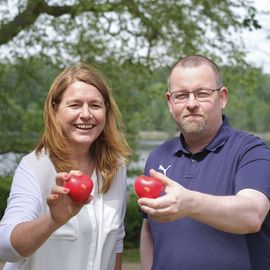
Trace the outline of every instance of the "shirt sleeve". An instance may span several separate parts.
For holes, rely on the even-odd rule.
[[[32,176],[30,171],[26,164],[22,161],[16,170],[14,176],[9,196],[7,203],[7,207],[4,215],[0,223],[0,258],[4,261],[9,261],[14,262],[23,259],[23,258],[13,247],[11,243],[10,238],[12,232],[16,225],[21,224],[19,223],[30,221],[40,216],[42,210],[41,206],[42,204],[40,188],[37,182],[33,176]]]
[[[122,253],[123,251],[124,246],[123,241],[123,240],[125,236],[125,229],[124,224],[122,224],[118,231],[115,248],[117,254],[118,253]]]
[[[270,149],[266,145],[258,143],[252,143],[243,147],[242,152],[241,158],[238,165],[238,169],[236,177],[236,193],[242,189],[247,188],[254,189],[263,193],[270,199]]]

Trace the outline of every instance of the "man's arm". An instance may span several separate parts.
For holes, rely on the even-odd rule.
[[[183,217],[188,216],[196,220],[209,225],[223,231],[242,234],[255,232],[259,231],[262,224],[270,208],[270,202],[266,195],[258,191],[251,189],[246,189],[239,191],[235,196],[216,196],[189,190],[161,174],[151,170],[151,175],[160,178],[163,182],[165,186],[165,195],[155,199],[140,198],[138,202],[144,212],[150,215],[155,221],[171,221],[179,219]]]
[[[258,232],[270,208],[269,199],[261,192],[251,189],[243,189],[234,196],[215,196],[199,193],[194,194],[194,200],[196,205],[189,215],[190,217],[194,219],[223,231],[242,234]]]
[[[151,234],[149,224],[147,219],[144,219],[143,222],[141,231],[140,244],[140,250],[141,266],[142,270],[150,270],[152,266],[153,260],[153,246]]]

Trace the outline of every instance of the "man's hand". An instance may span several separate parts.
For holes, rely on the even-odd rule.
[[[157,221],[173,221],[188,215],[189,211],[192,207],[192,191],[189,190],[172,180],[160,173],[155,171],[156,170],[150,169],[150,175],[154,177],[158,178],[163,182],[165,195],[155,199],[142,198],[137,201],[143,212],[144,212],[151,216],[151,218]]]

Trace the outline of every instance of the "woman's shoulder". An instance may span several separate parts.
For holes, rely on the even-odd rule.
[[[39,184],[42,188],[43,189],[48,189],[44,187],[50,186],[54,183],[55,179],[56,171],[52,162],[49,157],[49,155],[45,152],[44,151],[38,154],[34,151],[32,151],[32,152],[24,156],[21,161],[18,167],[19,170],[22,170],[32,175],[32,176]]]
[[[37,154],[35,150],[31,152],[22,157],[21,163],[29,163],[31,164],[36,163],[34,164],[43,163],[47,163],[51,162],[49,157],[47,153],[44,151],[38,153]]]

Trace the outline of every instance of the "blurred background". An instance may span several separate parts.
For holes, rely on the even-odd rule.
[[[152,148],[178,133],[167,108],[165,97],[168,68],[180,57],[191,54],[202,54],[211,58],[221,67],[224,85],[228,87],[230,92],[229,101],[225,112],[232,126],[254,133],[270,144],[270,49],[270,0],[211,0],[31,0],[1,0],[0,5],[0,196],[0,218],[4,211],[13,173],[22,155],[31,151],[38,141],[42,132],[43,122],[42,114],[44,101],[51,83],[61,70],[73,63],[83,62],[93,65],[104,73],[112,85],[114,96],[123,115],[128,140],[134,152],[128,171],[129,181],[129,197],[126,221],[127,235],[126,239],[127,261],[138,261],[137,249],[139,240],[138,235],[141,221],[132,187],[132,183],[137,175],[142,174],[145,160]]]

